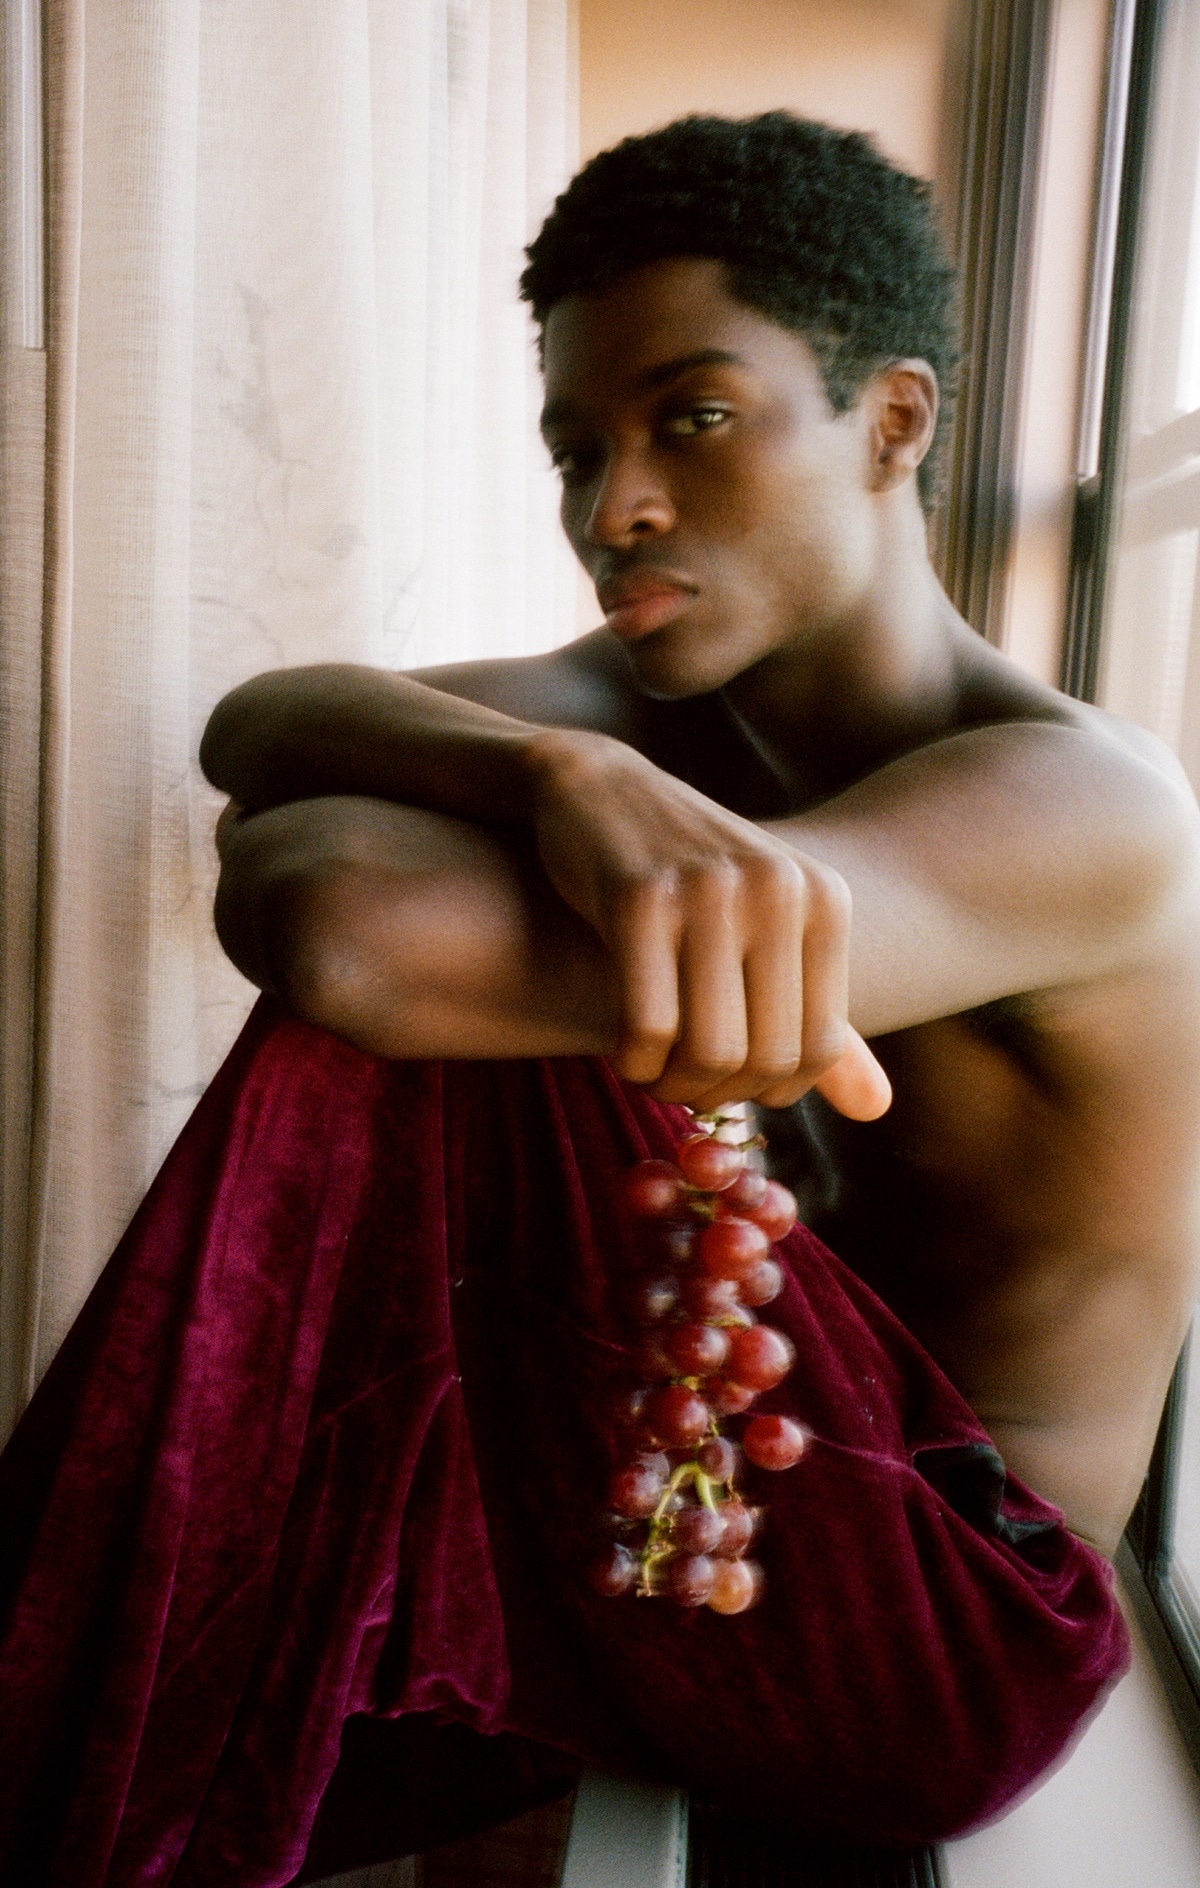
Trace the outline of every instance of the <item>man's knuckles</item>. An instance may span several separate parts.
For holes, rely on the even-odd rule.
[[[848,935],[851,918],[851,895],[845,879],[834,869],[816,861],[806,860],[803,867],[807,914],[811,924],[818,926],[831,937],[841,939]]]
[[[813,1081],[840,1060],[845,1052],[849,1038],[849,1028],[846,1019],[832,1016],[813,1023],[806,1019],[800,1060],[795,1072],[809,1081]]]
[[[612,1056],[613,1066],[624,1079],[640,1083],[653,1082],[662,1074],[675,1043],[677,1031],[675,1024],[650,1020],[639,1020],[635,1018],[624,1021],[619,1042]]]

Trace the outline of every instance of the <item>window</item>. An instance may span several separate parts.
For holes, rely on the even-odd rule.
[[[1097,468],[1081,467],[1076,612],[1066,674],[1075,691],[1154,731],[1172,746],[1200,791],[1200,9],[1191,0],[1141,0],[1117,12],[1113,85],[1120,95],[1108,121],[1123,144],[1123,172],[1111,283],[1112,306]],[[1182,1726],[1200,1762],[1200,1345],[1194,1340],[1178,1366],[1146,1487],[1130,1530],[1124,1572],[1160,1661]]]
[[[1200,8],[1175,0],[1166,6],[1158,40],[1144,176],[1122,420],[1124,437],[1116,528],[1111,543],[1105,625],[1100,645],[1097,698],[1104,706],[1155,731],[1179,753],[1195,785],[1200,786],[1200,621],[1197,614],[1197,547],[1200,542]]]

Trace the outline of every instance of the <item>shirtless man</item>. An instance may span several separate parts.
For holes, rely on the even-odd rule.
[[[1109,1554],[1135,1502],[1194,1293],[1200,1092],[1200,854],[1196,808],[1177,763],[1154,739],[1038,684],[989,647],[957,615],[930,569],[922,497],[949,366],[947,283],[923,192],[856,141],[775,116],[750,127],[674,127],[596,162],[575,184],[533,247],[525,284],[543,342],[546,441],[563,480],[562,522],[605,610],[605,626],[551,655],[398,675],[333,666],[264,676],[235,691],[213,714],[202,753],[208,775],[243,811],[225,822],[217,927],[234,962],[301,1015],[383,1056],[499,1058],[599,1053],[658,1098],[705,1106],[732,1097],[799,1112],[810,1225],[882,1295],[960,1387],[1013,1469]],[[817,209],[807,250],[779,207],[800,172]],[[722,181],[742,165],[740,199]]]

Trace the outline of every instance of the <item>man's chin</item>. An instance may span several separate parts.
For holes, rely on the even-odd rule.
[[[666,632],[659,632],[623,645],[639,691],[655,700],[682,700],[713,692],[730,679],[724,668],[697,660],[694,652],[682,650],[666,638]]]

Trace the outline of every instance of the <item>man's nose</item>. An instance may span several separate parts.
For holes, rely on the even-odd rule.
[[[585,541],[594,546],[619,547],[647,536],[661,534],[671,529],[676,519],[675,509],[665,483],[648,455],[640,452],[612,452],[605,463],[584,529]]]

